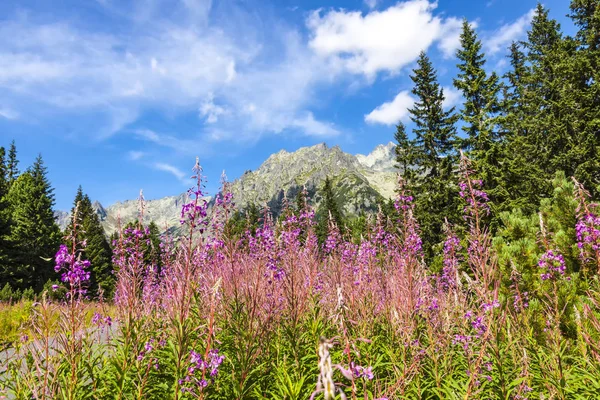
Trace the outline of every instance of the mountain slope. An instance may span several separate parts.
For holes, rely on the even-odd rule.
[[[345,214],[354,214],[360,211],[374,211],[378,200],[385,199],[393,197],[396,180],[396,171],[394,165],[394,144],[379,145],[368,155],[352,155],[344,152],[337,146],[332,147],[322,144],[301,148],[294,152],[281,151],[271,155],[256,171],[248,171],[230,185],[236,206],[241,210],[253,203],[261,207],[267,204],[275,214],[281,210],[281,201],[285,195],[292,201],[298,192],[306,185],[313,205],[318,205],[321,199],[320,191],[327,175],[332,181],[336,198]],[[153,221],[164,230],[176,230],[179,224],[181,206],[186,200],[186,193],[175,196],[171,196],[145,202],[144,219],[146,223]],[[121,225],[137,219],[139,204],[138,200],[126,200],[105,208],[98,202],[94,202],[94,206],[107,233],[110,234],[117,230],[120,218]],[[56,215],[58,223],[63,229],[68,224],[69,213],[58,211]]]

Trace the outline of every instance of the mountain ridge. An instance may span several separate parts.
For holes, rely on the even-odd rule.
[[[230,188],[236,208],[243,210],[253,203],[261,207],[266,205],[276,214],[280,213],[282,197],[294,198],[303,187],[307,188],[312,204],[317,206],[321,199],[320,190],[327,175],[332,180],[336,199],[345,213],[352,214],[363,211],[367,212],[376,210],[378,201],[393,197],[396,181],[394,143],[377,145],[368,155],[344,153],[338,145],[330,147],[323,143],[299,148],[293,152],[282,150],[272,154],[254,171],[247,171],[231,183]],[[176,230],[179,225],[181,205],[185,203],[188,194],[182,194],[145,201],[144,216],[145,224],[153,221],[163,230]],[[107,234],[111,234],[118,229],[119,223],[123,225],[138,218],[139,200],[123,200],[106,207],[97,201],[93,201],[93,206]],[[62,230],[69,224],[70,212],[56,211],[55,216]],[[212,205],[213,197],[204,198]]]

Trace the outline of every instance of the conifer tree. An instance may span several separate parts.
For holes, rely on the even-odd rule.
[[[157,272],[159,272],[162,267],[162,260],[161,253],[162,253],[160,244],[161,244],[160,230],[157,224],[153,221],[151,221],[148,226],[148,230],[149,250],[147,256],[148,258],[144,260],[148,265],[152,265],[158,268]]]
[[[18,165],[17,152],[16,147],[14,139],[11,143],[9,150],[7,162],[7,173],[6,171],[7,177],[7,181],[9,188],[19,175]]]
[[[484,188],[490,197],[493,205],[502,202],[506,192],[502,185],[499,160],[502,156],[502,132],[498,127],[500,106],[499,98],[500,86],[498,76],[493,72],[488,75],[485,69],[486,60],[481,45],[474,28],[464,19],[460,40],[461,46],[457,51],[457,57],[460,61],[457,66],[460,72],[454,82],[454,86],[461,91],[464,98],[464,103],[460,115],[464,124],[462,128],[466,135],[464,139],[459,140],[459,146],[474,163],[476,169],[483,182]]]
[[[9,246],[10,224],[8,204],[7,199],[8,185],[6,173],[6,155],[4,147],[0,147],[0,287],[4,287],[8,280],[8,272],[10,268],[10,260],[9,255],[10,253]]]
[[[555,167],[562,169],[569,173],[568,166],[574,166],[572,174],[589,189],[594,197],[600,195],[600,46],[600,6],[597,1],[583,0],[572,0],[570,6],[570,16],[574,23],[578,27],[578,31],[574,38],[570,38],[567,42],[573,53],[572,59],[563,59],[563,65],[562,69],[564,77],[562,110],[570,116],[566,121],[566,126],[570,131],[570,140],[568,148],[557,160]]]
[[[508,57],[511,68],[504,76],[507,83],[503,87],[504,95],[501,109],[504,115],[502,119],[504,127],[508,126],[506,120],[508,116],[515,117],[517,112],[522,108],[524,99],[524,78],[527,72],[525,55],[521,49],[521,45],[516,42],[512,42],[509,48],[509,53]],[[505,130],[504,134],[510,134],[515,132],[519,126],[517,122],[511,120],[511,125]]]
[[[548,10],[538,2],[535,15],[532,20],[531,27],[527,34],[527,41],[523,42],[523,46],[526,51],[527,71],[523,80],[524,88],[523,110],[525,114],[521,122],[528,144],[527,148],[535,154],[535,159],[545,175],[552,175],[556,169],[556,159],[565,149],[568,144],[568,133],[565,125],[566,119],[561,104],[561,88],[564,84],[561,72],[561,66],[565,57],[569,57],[564,48],[560,26],[556,20],[550,18]],[[543,195],[547,195],[551,188],[545,187]],[[569,176],[571,171],[565,171]]]
[[[317,227],[316,232],[320,243],[323,243],[327,237],[329,230],[329,221],[333,221],[342,233],[344,230],[344,223],[343,216],[334,194],[331,180],[327,175],[322,191],[322,200],[317,213]]]
[[[299,213],[305,210],[308,200],[306,194],[305,188],[303,188],[298,191],[295,201],[296,203],[296,209]]]
[[[52,190],[46,177],[42,159],[38,158],[34,167],[19,176],[12,184],[9,190],[8,197],[11,208],[12,224],[10,238],[14,248],[13,265],[10,271],[10,279],[16,287],[23,288],[33,287],[38,291],[42,289],[44,283],[55,275],[52,259],[58,248],[60,240],[60,231],[54,219],[53,206]]]
[[[504,140],[501,154],[499,179],[502,183],[503,192],[498,190],[496,195],[502,199],[495,204],[495,217],[498,218],[500,212],[509,211],[517,207],[526,213],[535,212],[541,198],[546,191],[548,185],[539,163],[535,142],[528,137],[527,121],[535,116],[532,110],[527,110],[525,106],[527,96],[525,86],[528,76],[528,69],[526,65],[526,57],[519,43],[513,42],[509,48],[509,57],[511,68],[504,76],[506,83],[503,88],[504,94],[501,107],[500,126]]]
[[[413,183],[415,178],[414,167],[415,158],[414,155],[414,145],[413,141],[409,140],[406,131],[405,125],[401,122],[399,122],[396,127],[396,131],[394,135],[396,143],[395,151],[396,167],[398,168],[404,179],[409,185]]]
[[[73,219],[76,207],[78,210],[77,214],[79,227],[77,233],[79,242],[85,241],[86,246],[81,256],[90,261],[90,295],[97,296],[101,291],[104,297],[111,296],[114,286],[114,278],[112,272],[112,251],[99,218],[88,195],[84,194],[81,186],[79,186],[76,195],[71,213]],[[72,220],[68,229],[72,230],[73,222]]]
[[[411,188],[415,198],[416,214],[419,219],[425,251],[428,258],[433,258],[433,247],[442,241],[442,227],[445,216],[453,222],[458,219],[457,186],[453,172],[456,156],[454,149],[456,144],[456,130],[454,125],[458,117],[454,112],[454,107],[446,111],[443,109],[444,93],[437,80],[437,74],[425,53],[421,52],[417,62],[417,67],[410,76],[414,83],[413,93],[417,98],[413,108],[409,109],[410,117],[414,123],[412,147],[415,167],[415,181]]]
[[[477,169],[481,173],[482,162],[476,163],[480,160],[485,160],[487,153],[500,138],[500,133],[497,127],[497,114],[500,110],[498,97],[500,89],[498,76],[494,73],[488,75],[485,69],[486,60],[482,49],[482,45],[475,31],[468,21],[464,20],[460,39],[461,47],[457,51],[457,57],[460,61],[457,66],[460,72],[454,82],[454,86],[461,91],[465,100],[461,114],[461,118],[464,122],[462,129],[468,136],[459,142],[462,150],[469,152],[469,157],[475,161]]]

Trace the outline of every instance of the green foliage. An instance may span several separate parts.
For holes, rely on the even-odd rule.
[[[20,175],[12,184],[7,197],[10,204],[12,220],[11,232],[9,239],[14,247],[11,267],[4,273],[13,286],[21,288],[34,287],[38,292],[43,287],[44,283],[55,275],[52,260],[57,250],[60,239],[60,231],[54,219],[52,190],[46,177],[46,170],[39,156],[33,167],[28,171]]]
[[[9,188],[17,178],[19,174],[18,164],[19,162],[17,158],[17,152],[16,147],[14,139],[11,143],[6,164],[6,177]]]
[[[5,149],[0,146],[0,286],[9,281],[9,271],[12,263],[10,258],[11,252],[11,244],[9,240],[11,220],[9,205],[7,197],[9,185],[7,175],[7,170]]]
[[[460,114],[463,124],[462,129],[467,136],[457,141],[459,146],[473,162],[474,168],[478,171],[478,175],[483,182],[483,188],[487,193],[493,206],[506,200],[507,193],[501,172],[502,159],[504,159],[503,132],[499,125],[500,120],[499,115],[501,107],[499,97],[501,87],[498,76],[493,71],[489,76],[485,69],[486,60],[482,49],[482,45],[473,27],[464,19],[460,40],[461,46],[457,52],[459,74],[454,80],[454,86],[462,93],[464,100],[463,107]]]
[[[224,230],[229,238],[240,238],[248,231],[254,234],[259,225],[261,217],[259,208],[256,204],[252,203],[245,208],[247,209],[235,211],[231,217],[227,222]]]
[[[402,155],[398,162],[402,164],[412,159],[415,171],[409,175],[414,178],[414,182],[408,182],[408,187],[415,197],[416,213],[421,230],[426,258],[430,260],[434,255],[434,246],[439,244],[443,237],[442,227],[445,217],[454,223],[458,218],[457,189],[456,178],[453,172],[456,155],[454,149],[456,145],[456,130],[454,125],[459,117],[454,112],[454,108],[444,111],[443,107],[444,97],[443,90],[437,81],[437,74],[426,54],[422,52],[419,56],[416,68],[411,76],[414,83],[412,92],[417,98],[413,107],[409,109],[410,117],[416,126],[413,130],[414,140],[403,140],[402,129],[400,124],[397,133],[400,145],[405,146],[398,152]]]
[[[14,304],[0,304],[0,350],[3,350],[12,343],[18,340],[21,333],[20,332],[30,319],[32,310],[32,303],[29,301],[23,301],[19,302],[15,301]],[[6,285],[0,292],[0,297],[4,297]]]
[[[321,192],[322,200],[316,214],[317,220],[317,224],[316,231],[319,243],[324,243],[328,235],[330,222],[333,222],[342,233],[345,229],[344,219],[334,192],[331,179],[327,176],[324,183],[323,188]]]
[[[4,302],[8,302],[15,301],[20,299],[21,295],[20,291],[18,289],[15,293],[9,283],[6,283],[0,291],[0,301]]]
[[[114,287],[114,277],[112,273],[112,251],[99,218],[94,208],[88,195],[83,193],[81,186],[79,186],[71,212],[72,218],[77,217],[77,241],[81,242],[85,241],[86,246],[81,256],[91,262],[91,277],[89,291],[92,296],[98,296],[101,292],[104,297],[111,297]],[[66,231],[71,233],[73,225],[73,219]]]

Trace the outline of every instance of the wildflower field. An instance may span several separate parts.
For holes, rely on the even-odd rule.
[[[275,222],[266,208],[260,226],[237,236],[227,232],[234,205],[225,183],[210,213],[203,196],[201,169],[195,166],[197,187],[190,191],[190,202],[182,207],[181,222],[187,233],[179,238],[162,237],[162,268],[143,262],[144,227],[123,229],[115,245],[114,262],[117,282],[113,309],[86,300],[89,262],[78,257],[85,244],[76,241],[78,224],[54,258],[68,296],[61,302],[43,298],[34,304],[27,332],[1,360],[0,385],[10,399],[345,399],[591,399],[600,397],[600,296],[597,273],[600,266],[600,220],[582,185],[564,180],[561,187],[570,193],[574,225],[563,229],[540,212],[533,247],[526,244],[524,235],[492,239],[485,222],[488,214],[487,197],[464,156],[461,161],[460,186],[466,230],[446,225],[446,239],[438,258],[440,265],[426,266],[411,197],[400,178],[393,219],[379,214],[368,221],[366,234],[352,241],[332,221],[326,241],[319,246],[314,230],[314,213],[308,201],[299,209],[285,203],[282,216]],[[96,311],[88,324],[90,306]]]

